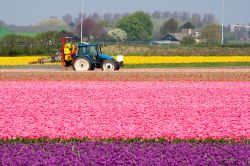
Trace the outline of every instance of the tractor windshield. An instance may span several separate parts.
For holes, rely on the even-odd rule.
[[[87,51],[90,56],[96,57],[97,56],[99,52],[98,51],[97,46],[93,46],[95,45],[91,46],[93,45],[87,47]]]
[[[87,54],[87,48],[85,47],[81,47],[77,48],[80,49],[78,51],[79,53],[84,55]]]

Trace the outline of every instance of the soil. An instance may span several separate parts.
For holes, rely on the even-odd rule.
[[[9,80],[35,81],[38,80],[52,80],[57,81],[64,80],[75,81],[73,80],[84,81],[250,81],[250,68],[226,68],[222,69],[214,68],[201,68],[179,69],[122,69],[118,71],[112,72],[105,72],[101,70],[97,70],[84,72],[78,72],[74,71],[70,68],[64,68],[60,69],[0,69],[0,81]]]

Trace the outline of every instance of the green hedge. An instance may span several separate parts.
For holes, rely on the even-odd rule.
[[[34,36],[27,36],[15,34],[10,34],[5,36],[1,38],[0,43],[0,56],[8,56],[29,55],[47,55],[53,53],[54,53],[59,49],[61,48],[61,44],[60,39],[65,36],[70,37],[75,40],[79,42],[79,38],[73,34],[68,32],[62,31],[60,32],[48,32],[40,33]]]

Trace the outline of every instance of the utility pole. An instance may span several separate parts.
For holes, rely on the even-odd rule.
[[[221,35],[222,33],[221,42],[222,46],[224,43],[224,7],[225,9],[224,4],[224,0],[222,0],[222,30]]]
[[[83,0],[82,1],[82,3],[81,8],[82,6],[81,13],[81,43],[83,43]]]

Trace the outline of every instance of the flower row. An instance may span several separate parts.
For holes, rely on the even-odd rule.
[[[205,139],[209,138],[218,139],[223,138],[238,139],[242,138],[250,139],[249,113],[250,103],[250,82],[188,82],[154,81],[150,82],[136,81],[131,82],[121,81],[110,82],[102,81],[59,81],[0,81],[0,101],[1,105],[0,118],[0,138],[41,138],[45,137],[52,138],[82,138],[86,137],[91,138],[145,138],[152,139],[156,138],[175,139]]]
[[[124,63],[127,64],[171,64],[190,63],[221,63],[240,62],[250,62],[250,56],[125,56]]]
[[[194,63],[219,63],[240,62],[250,62],[250,56],[125,56],[124,61],[125,64],[169,64]],[[36,61],[40,58],[44,58],[47,56],[21,56],[17,57],[0,57],[0,66],[15,65],[28,65],[30,61],[31,62]]]
[[[18,56],[16,57],[0,57],[0,66],[8,66],[23,65],[29,65],[29,63],[35,61],[39,61],[37,60],[41,58],[45,58],[48,56]]]
[[[13,144],[0,144],[0,162],[4,165],[83,165],[249,165],[250,163],[250,144],[226,144],[186,143],[173,144],[169,143],[132,143],[130,144],[117,142],[109,144],[110,143],[96,142],[81,142],[83,143],[55,144],[50,143],[36,144],[19,144],[21,143]]]

